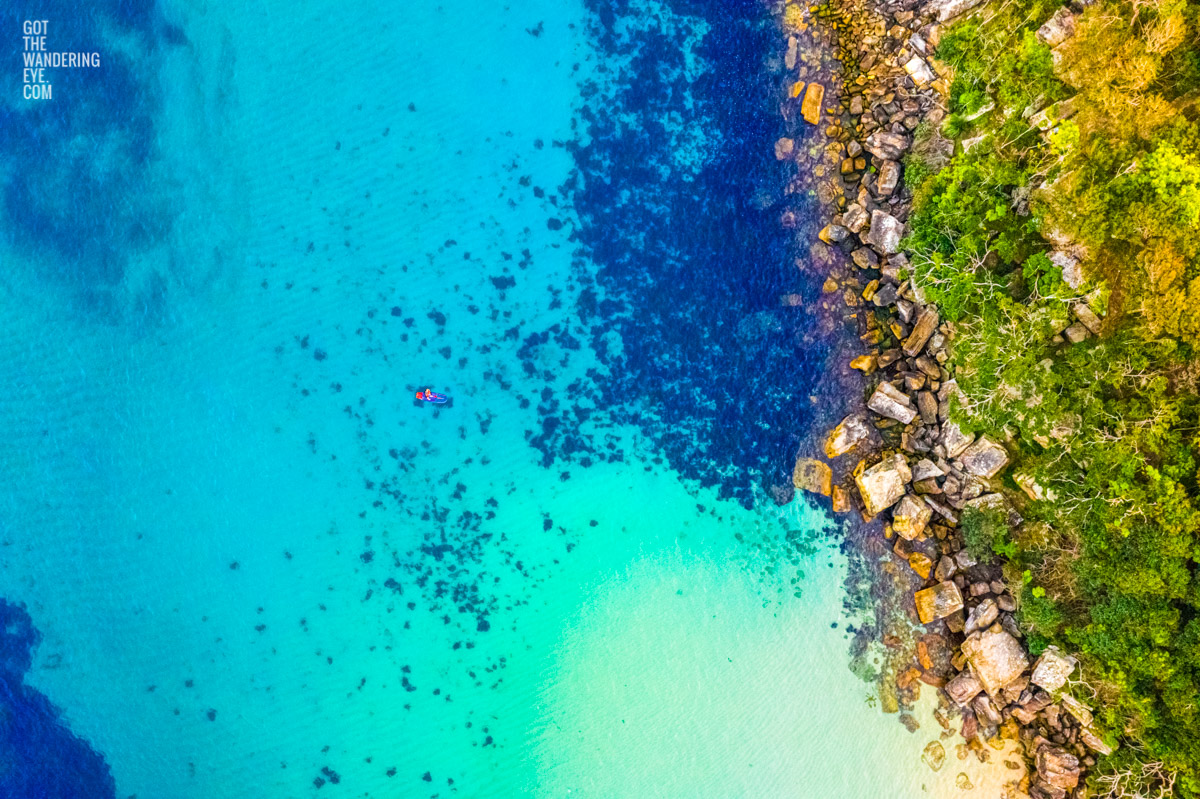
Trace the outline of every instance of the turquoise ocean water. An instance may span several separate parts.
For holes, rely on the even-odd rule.
[[[932,724],[914,736],[867,701],[873,689],[848,672],[843,560],[824,513],[804,502],[739,501],[665,451],[652,423],[622,411],[602,387],[613,358],[656,328],[605,323],[604,288],[579,243],[582,225],[570,191],[585,114],[616,114],[614,76],[637,77],[646,53],[600,48],[594,31],[650,30],[676,57],[679,86],[711,80],[703,51],[713,12],[680,3],[621,4],[612,18],[575,0],[249,3],[172,0],[123,28],[64,5],[49,22],[99,37],[107,57],[133,65],[121,122],[104,122],[99,79],[63,78],[56,112],[96,120],[95,135],[42,121],[46,161],[19,166],[9,190],[0,302],[6,330],[0,350],[0,596],[25,606],[41,637],[25,682],[61,710],[61,721],[105,759],[118,795],[154,799],[229,797],[900,797],[921,795],[933,775],[917,761]],[[656,121],[685,183],[717,150],[721,117],[679,115],[669,103]],[[707,427],[670,420],[670,435],[717,438],[734,424],[716,409]],[[586,457],[549,457],[568,428],[593,443]],[[417,406],[411,392],[427,385],[454,398],[443,408]],[[778,325],[756,317],[727,336],[753,337]],[[600,306],[588,321],[577,309],[583,300]],[[67,247],[72,224],[88,232]],[[631,191],[612,186],[614,206]]]

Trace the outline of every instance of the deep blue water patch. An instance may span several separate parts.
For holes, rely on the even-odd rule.
[[[159,240],[171,226],[170,213],[149,184],[147,169],[153,154],[155,135],[153,119],[160,105],[154,81],[156,59],[164,47],[185,45],[181,31],[165,22],[153,0],[100,0],[83,4],[73,0],[47,0],[6,9],[5,17],[17,24],[25,20],[47,20],[46,49],[53,52],[100,53],[100,67],[47,69],[46,76],[53,88],[52,99],[33,101],[22,100],[21,70],[5,70],[0,85],[0,157],[20,168],[0,171],[0,226],[7,240],[44,265],[48,276],[72,287],[84,306],[101,316],[112,307],[112,290],[123,281],[128,256]]]
[[[813,278],[796,269],[789,236],[778,222],[784,210],[810,216],[815,210],[781,191],[787,177],[773,157],[773,143],[783,129],[772,99],[776,91],[764,57],[778,47],[778,32],[759,0],[675,2],[674,11],[702,18],[709,28],[694,50],[702,68],[688,72],[686,29],[659,24],[628,0],[588,0],[595,17],[590,34],[612,67],[586,88],[582,116],[586,131],[571,148],[577,167],[570,191],[580,223],[576,238],[595,269],[596,293],[587,292],[577,309],[593,330],[593,346],[609,359],[600,387],[607,405],[651,435],[674,469],[748,505],[763,487],[791,485],[788,476],[804,427],[811,387],[819,375],[827,349],[807,336],[810,320],[800,308],[781,304],[783,294],[801,294],[807,302],[820,291]],[[704,154],[696,159],[677,153],[686,126],[703,125]],[[609,354],[603,336],[613,328],[622,336],[623,352]]]
[[[24,608],[0,600],[0,795],[9,799],[101,799],[115,796],[115,784],[104,758],[62,724],[59,712],[46,697],[24,684],[22,679],[32,663],[32,653],[41,639]]]

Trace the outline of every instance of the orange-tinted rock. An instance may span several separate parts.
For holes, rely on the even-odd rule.
[[[825,90],[824,85],[817,83],[812,83],[808,85],[802,104],[801,112],[804,119],[811,124],[819,124],[820,121]]]

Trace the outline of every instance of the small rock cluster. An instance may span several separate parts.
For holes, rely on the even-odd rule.
[[[899,695],[914,695],[920,682],[943,690],[937,720],[948,731],[955,715],[967,749],[985,761],[1008,741],[1020,741],[1034,769],[1019,788],[1035,799],[1075,797],[1083,773],[1108,746],[1092,728],[1090,710],[1062,690],[1077,663],[1051,647],[1032,665],[1013,614],[1018,606],[995,565],[976,563],[964,547],[958,516],[969,507],[1002,512],[1015,527],[1022,521],[997,479],[1011,459],[1004,445],[990,436],[965,433],[948,415],[958,386],[947,366],[953,330],[908,278],[911,268],[900,248],[911,200],[902,184],[903,158],[913,145],[913,132],[925,119],[937,128],[948,84],[929,55],[942,23],[977,4],[980,0],[874,0],[848,0],[844,6],[817,6],[808,11],[837,34],[837,53],[843,65],[838,105],[824,109],[833,122],[823,130],[827,163],[838,165],[837,174],[818,186],[818,197],[836,213],[817,237],[852,263],[840,278],[826,280],[826,293],[841,292],[850,322],[869,351],[850,363],[873,381],[864,412],[848,415],[828,436],[824,453],[829,462],[854,451],[866,455],[852,472],[853,483],[838,484],[827,461],[800,457],[792,477],[795,487],[831,497],[834,511],[858,510],[866,520],[882,517],[895,554],[923,584],[913,597],[917,616],[924,627],[910,666],[894,676]],[[953,152],[953,144],[933,132],[922,145],[924,158],[935,162]],[[1067,337],[1095,333],[1101,321],[1083,304]],[[790,138],[775,147],[781,161],[800,152]],[[794,31],[788,42],[788,68],[795,62],[797,38]]]

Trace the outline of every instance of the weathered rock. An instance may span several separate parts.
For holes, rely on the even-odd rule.
[[[916,592],[914,598],[919,617],[922,623],[928,624],[938,619],[944,618],[963,608],[963,599],[958,587],[953,581],[944,581],[929,588]]]
[[[900,221],[893,216],[882,211],[874,210],[871,215],[870,228],[865,241],[882,254],[886,255],[898,252],[900,242],[903,236],[904,226]]]
[[[869,222],[869,215],[863,206],[857,203],[849,205],[843,215],[843,225],[855,234],[859,233]]]
[[[997,726],[1002,723],[1003,717],[997,709],[995,705],[986,694],[982,694],[975,697],[971,705],[975,711],[977,717],[980,721],[989,726]]]
[[[1079,739],[1083,744],[1093,751],[1103,755],[1111,755],[1114,751],[1091,727],[1085,727],[1080,730]]]
[[[910,334],[903,344],[903,351],[909,357],[913,357],[919,354],[924,348],[939,324],[939,316],[936,307],[928,305],[921,310]]]
[[[893,529],[901,538],[912,541],[921,536],[932,517],[933,511],[921,498],[907,493],[901,500],[893,512]],[[923,577],[927,579],[929,575],[927,570]]]
[[[904,69],[916,84],[918,88],[924,87],[935,80],[937,76],[923,59],[915,55],[904,65]]]
[[[962,650],[987,693],[996,697],[1003,688],[1021,676],[1029,663],[1024,649],[1016,639],[998,623],[988,629],[968,636],[962,645]]]
[[[867,408],[881,415],[907,424],[913,420],[917,414],[906,394],[894,388],[890,383],[883,381],[877,387],[867,402]]]
[[[818,234],[819,239],[827,244],[839,243],[846,240],[852,233],[844,226],[835,224],[827,224]]]
[[[1050,646],[1043,652],[1034,665],[1031,677],[1031,682],[1049,692],[1055,692],[1062,688],[1079,663],[1073,656],[1065,655],[1055,646]]]
[[[1041,42],[1052,48],[1056,47],[1075,34],[1075,15],[1070,9],[1064,6],[1059,9],[1052,17],[1037,30],[1036,35]]]
[[[843,513],[851,510],[851,505],[848,492],[839,485],[832,486],[831,499],[832,497],[832,510],[837,513]]]
[[[866,138],[864,148],[878,159],[885,160],[898,160],[908,148],[909,144],[908,139],[903,135],[887,131],[875,131]]]
[[[918,393],[918,409],[923,421],[926,425],[932,425],[936,423],[938,416],[938,403],[932,392],[928,391],[923,391]]]
[[[1086,339],[1088,335],[1087,328],[1081,322],[1077,322],[1062,332],[1062,335],[1067,337],[1067,341],[1073,344],[1077,344]]]
[[[946,458],[955,458],[972,443],[974,436],[963,432],[956,422],[950,421],[943,425],[939,443],[944,448]]]
[[[945,476],[945,472],[936,464],[927,458],[923,458],[916,463],[912,468],[913,481],[916,481]]]
[[[795,143],[793,139],[784,137],[777,140],[774,147],[775,157],[779,160],[787,160],[792,158],[795,152]]]
[[[810,83],[807,88],[804,98],[802,102],[801,113],[804,119],[811,124],[819,124],[820,122],[825,89],[823,85],[818,83]]]
[[[834,458],[851,451],[860,444],[871,439],[872,429],[867,419],[859,414],[852,414],[841,421],[830,434],[825,444],[825,453],[828,458]]]
[[[1083,303],[1076,303],[1072,308],[1077,319],[1093,334],[1099,334],[1102,325],[1102,321],[1089,306]]]
[[[832,474],[830,466],[819,460],[808,458],[798,458],[795,464],[793,472],[793,484],[795,488],[827,496],[831,494]]]
[[[954,576],[957,571],[957,567],[953,559],[947,556],[942,556],[939,561],[936,567],[934,576],[939,582],[947,580]]]
[[[879,171],[876,186],[876,195],[882,199],[892,195],[899,183],[902,170],[900,163],[892,160],[885,160],[879,164]]]
[[[1061,707],[1083,727],[1090,727],[1094,720],[1092,712],[1090,708],[1069,694],[1064,694],[1060,699]]]
[[[983,690],[982,685],[970,669],[966,669],[949,681],[945,687],[945,691],[952,701],[961,707],[965,707],[977,695]]]
[[[1052,263],[1060,267],[1063,280],[1070,288],[1077,289],[1082,286],[1084,279],[1080,260],[1072,254],[1061,250],[1057,250],[1050,253],[1049,257]]]
[[[1081,771],[1078,758],[1061,747],[1048,745],[1038,749],[1036,757],[1036,766],[1038,775],[1046,784],[1067,790],[1074,789],[1078,784]]]
[[[868,515],[874,516],[898,502],[906,494],[906,485],[911,481],[911,472],[903,455],[897,453],[861,473],[855,479],[865,504]]]
[[[1010,461],[1005,449],[986,436],[982,436],[963,451],[959,457],[964,468],[969,472],[979,477],[990,478],[997,474]]]
[[[991,626],[998,619],[999,611],[997,603],[989,597],[972,609],[968,615],[964,628],[964,633],[968,635]]]

